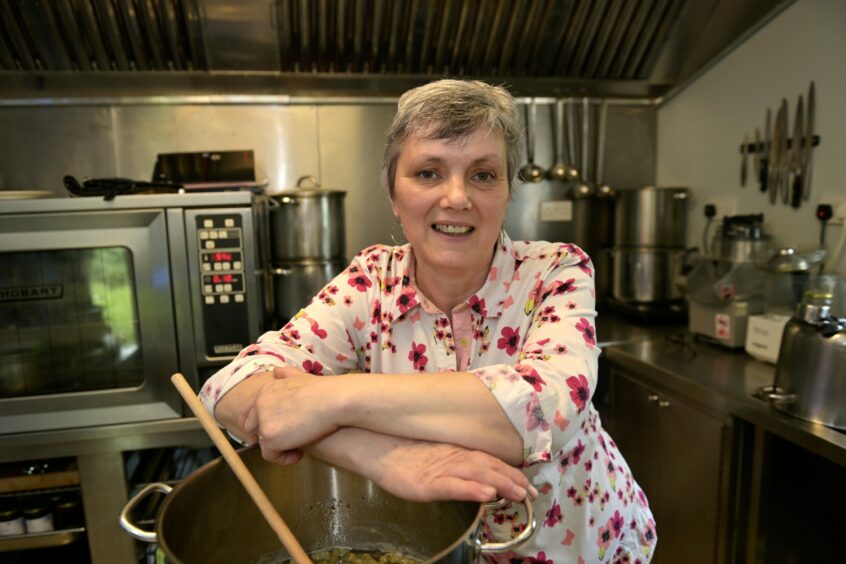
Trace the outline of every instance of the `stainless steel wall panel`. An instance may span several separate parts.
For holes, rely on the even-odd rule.
[[[0,108],[0,189],[28,189],[49,190],[61,195],[66,193],[62,183],[62,176],[69,173],[79,178],[89,176],[115,176],[116,172],[113,147],[111,116],[108,107],[31,107],[27,108]]]
[[[318,145],[314,106],[187,105],[168,106],[123,106],[115,108],[115,150],[118,176],[150,180],[157,153],[215,150],[254,150],[257,181],[269,180],[268,191],[277,191],[294,186],[298,177],[318,170]]]
[[[380,176],[382,154],[386,132],[396,111],[394,104],[363,106],[321,106],[317,108],[319,134],[320,166],[319,176],[324,186],[348,191],[345,199],[347,259],[365,247],[377,243],[391,244],[391,228],[398,239],[402,236],[399,226],[395,226],[386,188],[381,185]]]

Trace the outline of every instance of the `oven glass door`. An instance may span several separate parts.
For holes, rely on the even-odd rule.
[[[3,216],[0,231],[0,421],[0,433],[5,433],[142,421],[181,416],[179,398],[167,379],[178,368],[165,214],[162,210],[122,210],[115,211]]]

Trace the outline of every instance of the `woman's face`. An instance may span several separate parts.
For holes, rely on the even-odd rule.
[[[445,273],[458,270],[474,269],[487,274],[494,246],[502,227],[509,199],[505,144],[500,133],[478,128],[473,134],[462,140],[442,140],[413,136],[406,140],[398,156],[392,206],[414,251],[419,267]]]

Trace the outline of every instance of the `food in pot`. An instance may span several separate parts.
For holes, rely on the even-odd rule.
[[[314,551],[308,555],[315,564],[418,564],[422,561],[406,555],[398,551],[393,551],[387,552],[376,550],[354,550],[346,548],[332,548],[330,549]],[[284,564],[290,564],[291,560],[284,561]]]

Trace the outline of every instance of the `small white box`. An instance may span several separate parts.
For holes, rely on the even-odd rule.
[[[790,319],[790,316],[769,313],[750,316],[746,334],[745,349],[748,354],[759,360],[775,364],[778,359],[782,336],[785,326]]]

